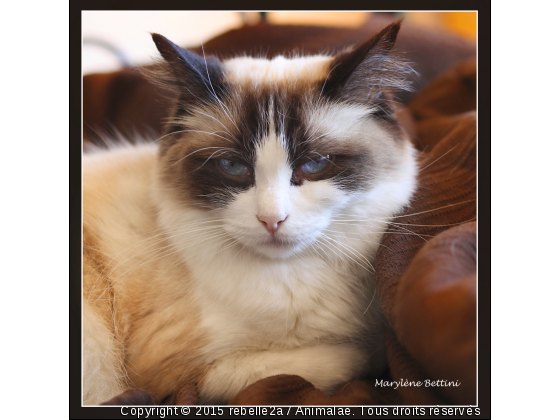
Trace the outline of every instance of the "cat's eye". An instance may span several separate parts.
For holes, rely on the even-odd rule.
[[[245,165],[238,162],[226,159],[219,159],[218,164],[222,170],[228,174],[233,176],[237,176],[248,175],[250,172],[249,168]]]
[[[306,163],[301,166],[301,170],[306,174],[316,174],[321,172],[325,170],[329,165],[331,161],[329,154],[325,157],[321,157]]]

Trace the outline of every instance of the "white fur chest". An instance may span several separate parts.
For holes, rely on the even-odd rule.
[[[197,301],[201,304],[202,324],[210,334],[210,358],[219,357],[218,353],[247,349],[264,349],[296,347],[314,343],[339,341],[352,335],[362,328],[363,322],[356,308],[362,306],[352,287],[353,276],[348,267],[334,268],[317,256],[308,256],[296,261],[286,262],[263,261],[251,256],[252,261],[236,261],[231,255],[211,265],[192,265],[197,291]],[[370,299],[374,295],[371,289]]]

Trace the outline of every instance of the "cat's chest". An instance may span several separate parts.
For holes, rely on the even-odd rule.
[[[263,261],[257,258],[253,261],[229,259],[225,257],[205,266],[201,260],[191,265],[195,288],[196,299],[200,307],[202,327],[207,331],[212,352],[231,351],[236,348],[281,348],[306,345],[319,342],[338,341],[355,333],[363,327],[362,308],[375,292],[366,285],[373,284],[373,278],[363,282],[355,267],[334,265],[319,258],[305,258],[288,262]]]

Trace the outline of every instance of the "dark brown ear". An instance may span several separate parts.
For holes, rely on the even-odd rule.
[[[339,53],[334,59],[330,74],[325,86],[325,94],[333,98],[366,104],[374,104],[385,95],[394,90],[410,90],[410,85],[406,78],[412,70],[407,64],[402,61],[391,51],[396,40],[401,24],[401,19],[391,24],[360,46],[350,51]]]
[[[222,83],[223,75],[223,70],[221,62],[215,57],[204,58],[188,50],[181,48],[163,36],[152,32],[152,38],[158,50],[165,61],[165,65],[152,75],[156,80],[179,93],[182,100],[188,99],[206,102],[207,101],[217,100],[222,93],[223,89]]]

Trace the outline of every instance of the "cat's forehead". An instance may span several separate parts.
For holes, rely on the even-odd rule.
[[[249,85],[257,86],[278,85],[294,83],[305,83],[314,84],[318,82],[324,81],[327,77],[333,62],[333,57],[322,55],[316,55],[305,57],[289,57],[278,56],[272,59],[245,57],[239,57],[228,60],[224,62],[224,75],[225,81],[246,86]]]

